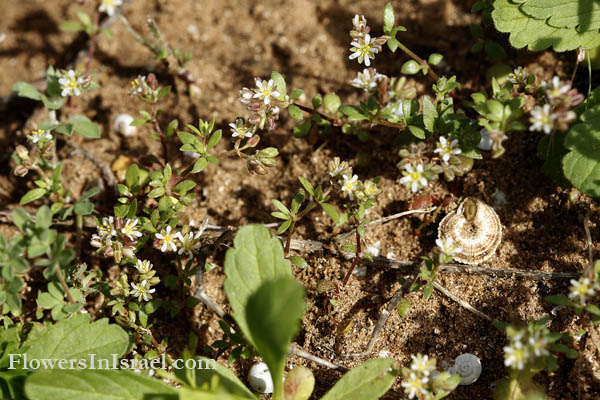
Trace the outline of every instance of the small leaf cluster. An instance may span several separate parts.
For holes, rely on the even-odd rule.
[[[471,52],[476,54],[484,51],[487,56],[494,60],[503,60],[507,57],[506,52],[502,45],[486,36],[486,32],[493,24],[493,22],[491,14],[493,10],[492,1],[490,0],[476,1],[471,8],[471,12],[477,14],[481,14],[481,24],[470,24],[470,30],[472,35],[476,41],[471,48]]]
[[[199,119],[197,128],[190,124],[186,125],[191,132],[183,131],[178,131],[177,134],[183,144],[179,150],[183,152],[191,152],[198,156],[190,173],[197,173],[203,170],[209,163],[218,164],[218,158],[209,154],[209,151],[219,143],[222,137],[222,131],[219,129],[213,132],[215,122],[213,118],[209,123]]]

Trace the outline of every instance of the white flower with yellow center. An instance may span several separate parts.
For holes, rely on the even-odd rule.
[[[365,181],[362,186],[362,190],[365,195],[365,196],[370,197],[376,195],[379,191],[376,184],[374,182],[370,181]]]
[[[440,248],[441,252],[447,255],[448,256],[453,257],[457,254],[461,253],[463,249],[456,245],[451,237],[449,237],[443,240],[437,238],[436,242],[437,246]]]
[[[74,70],[67,70],[58,81],[62,89],[61,94],[62,97],[71,96],[79,96],[82,92],[82,86],[84,82],[83,78],[79,76]]]
[[[195,236],[193,232],[190,232],[186,235],[179,235],[181,236],[179,247],[178,254],[181,255],[185,253],[188,257],[191,257],[195,248],[196,248],[197,239],[199,239],[201,232],[197,232]]]
[[[531,125],[529,128],[530,131],[542,131],[546,134],[551,134],[554,129],[555,119],[556,121],[556,115],[551,112],[551,107],[549,104],[545,104],[543,107],[537,106],[531,110],[530,115],[530,119]]]
[[[549,355],[549,350],[548,352],[547,346],[549,345],[549,341],[547,337],[543,336],[539,331],[537,331],[529,337],[528,343],[530,348],[533,352],[536,357],[540,357],[544,356]]]
[[[354,174],[351,178],[347,175],[343,175],[342,186],[342,192],[344,192],[352,201],[354,198],[354,193],[358,186],[358,176]]]
[[[349,57],[350,60],[358,58],[358,61],[361,65],[363,62],[367,67],[370,66],[370,60],[375,58],[375,54],[379,53],[379,48],[375,44],[375,38],[371,38],[369,34],[365,34],[364,36],[358,38],[352,42],[350,50],[352,53]]]
[[[253,136],[253,130],[250,125],[245,122],[243,118],[237,118],[235,123],[230,123],[229,125],[231,129],[232,133],[232,137],[247,137],[249,138]]]
[[[140,231],[136,230],[136,226],[138,222],[138,219],[130,220],[132,219],[127,219],[124,226],[121,230],[121,233],[128,237],[130,241],[131,240],[137,240],[135,239],[142,236],[142,234]]]
[[[428,382],[428,377],[422,377],[418,376],[414,373],[410,373],[409,377],[408,377],[407,381],[402,382],[401,386],[402,386],[407,394],[409,399],[413,399],[415,396],[420,397],[418,396],[427,394],[426,386]]]
[[[176,240],[184,241],[180,233],[172,233],[172,226],[168,226],[164,229],[160,231],[162,232],[155,234],[156,238],[160,240],[161,246],[160,250],[163,252],[173,251],[177,251]]]
[[[257,78],[255,81],[257,88],[253,97],[263,101],[265,105],[266,104],[270,104],[272,97],[276,98],[280,96],[280,94],[274,87],[274,81],[271,79],[266,82],[262,80]]]
[[[420,375],[429,376],[435,369],[435,360],[430,360],[427,355],[418,354],[417,356],[411,355],[412,361],[410,368],[415,374]]]
[[[112,216],[107,218],[106,217],[102,218],[101,224],[98,227],[98,235],[102,238],[109,236],[116,236],[117,232],[114,226],[114,219]]]
[[[405,164],[405,171],[401,171],[404,177],[400,179],[400,183],[405,185],[410,188],[413,193],[424,187],[426,187],[428,183],[425,177],[424,172],[424,168],[422,163],[416,164]]]
[[[98,9],[99,12],[104,12],[110,16],[114,15],[117,8],[118,7],[122,5],[122,0],[101,0],[101,3]]]
[[[458,141],[459,140],[455,139],[450,142],[443,136],[440,136],[439,140],[437,144],[437,148],[433,151],[441,155],[442,160],[446,163],[449,161],[452,156],[461,154],[461,149],[457,147],[458,145]]]
[[[590,279],[586,277],[582,277],[578,280],[570,280],[571,286],[568,288],[570,289],[569,298],[577,303],[582,306],[586,305],[588,298],[594,296],[596,293],[597,288],[597,284],[592,283]]]
[[[51,133],[46,131],[42,129],[36,129],[38,130],[33,130],[30,135],[27,135],[28,140],[35,144],[39,142],[42,142],[52,140],[52,136]]]
[[[150,262],[149,260],[143,260],[138,259],[137,261],[136,268],[140,274],[146,274],[148,273],[152,270],[153,266]]]
[[[505,366],[522,370],[529,358],[529,348],[523,345],[521,341],[513,338],[511,346],[506,346],[503,348],[505,361],[504,362]]]
[[[148,301],[152,299],[151,294],[155,292],[155,289],[151,289],[148,281],[144,280],[139,284],[131,283],[132,290],[131,295],[141,300]]]

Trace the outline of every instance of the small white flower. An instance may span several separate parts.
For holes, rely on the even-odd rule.
[[[152,299],[151,294],[155,292],[155,289],[151,289],[148,282],[144,280],[138,285],[132,282],[131,285],[132,289],[131,295],[135,297],[139,300],[143,299],[144,301],[148,301]]]
[[[142,233],[140,231],[136,230],[136,226],[138,222],[138,219],[130,220],[132,219],[126,219],[124,227],[121,229],[121,233],[128,237],[129,239],[133,241],[137,238],[142,236]]]
[[[367,247],[367,253],[374,257],[378,257],[380,252],[381,243],[379,240],[372,245]]]
[[[112,216],[107,218],[106,217],[102,218],[102,220],[100,226],[98,226],[98,235],[103,238],[109,236],[116,236],[117,232],[114,226],[114,219]]]
[[[355,15],[352,21],[353,25],[353,28],[358,31],[362,31],[367,25],[367,19],[362,15],[355,14]]]
[[[370,66],[370,60],[375,58],[375,54],[379,53],[379,47],[375,43],[375,38],[371,38],[368,33],[361,37],[358,38],[352,42],[350,50],[352,53],[349,57],[350,60],[358,58],[358,61],[361,65],[363,62],[367,67]]]
[[[243,118],[237,118],[235,123],[230,123],[229,125],[231,129],[232,133],[232,137],[248,137],[248,138],[252,137],[254,132],[250,125],[245,122]]]
[[[535,331],[529,338],[528,342],[529,346],[533,352],[536,357],[540,357],[545,356],[549,354],[547,347],[549,343],[548,338],[542,335],[539,331]]]
[[[410,367],[413,372],[418,375],[423,375],[428,377],[435,369],[435,365],[433,360],[429,360],[428,356],[419,354],[417,356],[411,355],[412,361]]]
[[[551,112],[551,107],[549,104],[545,104],[543,107],[537,106],[531,110],[530,115],[530,119],[531,125],[529,129],[531,131],[542,131],[546,134],[551,134],[554,128],[554,123],[556,119],[556,115]]]
[[[58,81],[61,86],[62,91],[61,94],[62,97],[71,96],[79,96],[82,91],[82,86],[84,82],[83,78],[78,76],[78,74],[73,70],[68,70]]]
[[[180,234],[181,238],[182,236],[182,241],[180,238],[180,246],[178,252],[179,255],[182,255],[184,253],[189,257],[193,256],[193,251],[196,246],[195,245],[197,237],[195,236],[193,232],[189,232],[188,234],[184,236]]]
[[[585,277],[582,277],[578,280],[574,280],[574,279],[570,281],[571,285],[569,288],[570,289],[569,298],[578,303],[579,305],[584,306],[586,305],[588,298],[594,296],[596,292],[598,284],[593,284],[589,278]]]
[[[141,274],[146,274],[150,272],[152,270],[153,266],[150,262],[149,260],[143,260],[138,259],[137,261],[136,268]]]
[[[407,187],[410,187],[412,192],[416,192],[420,189],[427,186],[428,182],[424,175],[424,168],[422,162],[417,164],[405,164],[405,170],[407,171],[402,171],[404,177],[400,179],[400,184],[406,184]]]
[[[546,95],[551,103],[555,100],[559,99],[568,93],[571,88],[571,84],[568,82],[562,82],[558,76],[554,76],[550,83],[543,81],[540,86],[545,89]]]
[[[354,193],[358,186],[358,176],[354,174],[351,178],[347,175],[343,175],[342,186],[342,192],[344,192],[352,201],[354,198]]]
[[[461,253],[463,249],[456,245],[451,237],[447,238],[443,240],[439,239],[436,240],[436,244],[440,249],[443,253],[451,257],[453,257],[457,254]]]
[[[280,94],[274,87],[274,81],[271,79],[266,82],[256,77],[255,81],[257,88],[253,97],[263,101],[265,105],[266,104],[270,104],[272,97],[276,98],[280,96]]]
[[[350,81],[350,85],[357,88],[362,89],[366,92],[369,92],[377,88],[378,84],[385,78],[385,75],[377,73],[374,68],[365,68],[362,73],[358,71],[357,77]]]
[[[363,184],[361,189],[364,194],[366,197],[370,197],[375,195],[379,193],[379,190],[376,184],[372,181],[365,181]]]
[[[98,9],[99,12],[104,12],[110,16],[112,16],[115,14],[116,8],[122,5],[122,0],[101,0],[101,3]]]
[[[423,395],[427,394],[426,386],[428,382],[428,377],[418,377],[416,374],[411,372],[407,380],[407,381],[402,382],[401,386],[404,387],[405,391],[410,399],[412,399],[416,396]]]
[[[161,252],[173,251],[173,252],[177,251],[176,240],[180,238],[181,234],[178,232],[174,234],[170,232],[172,230],[171,226],[168,226],[159,233],[155,234],[155,237],[159,240],[161,244],[161,249],[160,247]],[[182,241],[183,238],[179,239]]]
[[[240,101],[245,104],[249,104],[252,100],[254,94],[251,89],[245,87],[240,90]]]
[[[516,340],[514,337],[510,346],[506,346],[502,349],[504,350],[505,366],[522,370],[528,360],[529,356],[529,351],[528,347],[524,346],[520,340]]]
[[[437,144],[437,148],[433,151],[441,155],[443,162],[447,163],[452,156],[461,154],[461,149],[457,147],[458,145],[458,140],[456,139],[452,140],[450,143],[444,136],[440,136],[439,140]]]
[[[515,84],[519,84],[519,82],[524,82],[527,78],[527,73],[526,68],[519,66],[518,68],[514,69],[513,73],[510,73],[507,80],[512,83]]]
[[[51,133],[46,131],[42,129],[36,129],[38,130],[33,130],[30,135],[27,135],[28,140],[35,144],[41,141],[47,141],[52,140],[52,136]]]

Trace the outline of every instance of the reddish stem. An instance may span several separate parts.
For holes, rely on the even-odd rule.
[[[342,287],[346,287],[345,286],[348,281],[354,270],[358,265],[360,261],[361,245],[360,237],[358,229],[358,225],[355,226],[356,230],[356,240],[357,244],[356,247],[356,253],[351,266],[344,279],[342,282]]]

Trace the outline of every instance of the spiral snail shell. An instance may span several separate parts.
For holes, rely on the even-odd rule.
[[[453,366],[447,369],[452,374],[459,374],[461,378],[459,385],[469,385],[473,383],[478,379],[482,372],[482,368],[480,360],[474,355],[469,353],[465,353],[457,357]]]
[[[454,259],[459,262],[472,265],[479,264],[487,260],[494,254],[500,243],[502,238],[502,226],[499,218],[494,209],[481,201],[472,197],[468,197],[461,204],[458,209],[447,214],[442,220],[439,225],[438,232],[438,237],[443,241],[451,238],[456,245],[462,250],[454,255]]]

